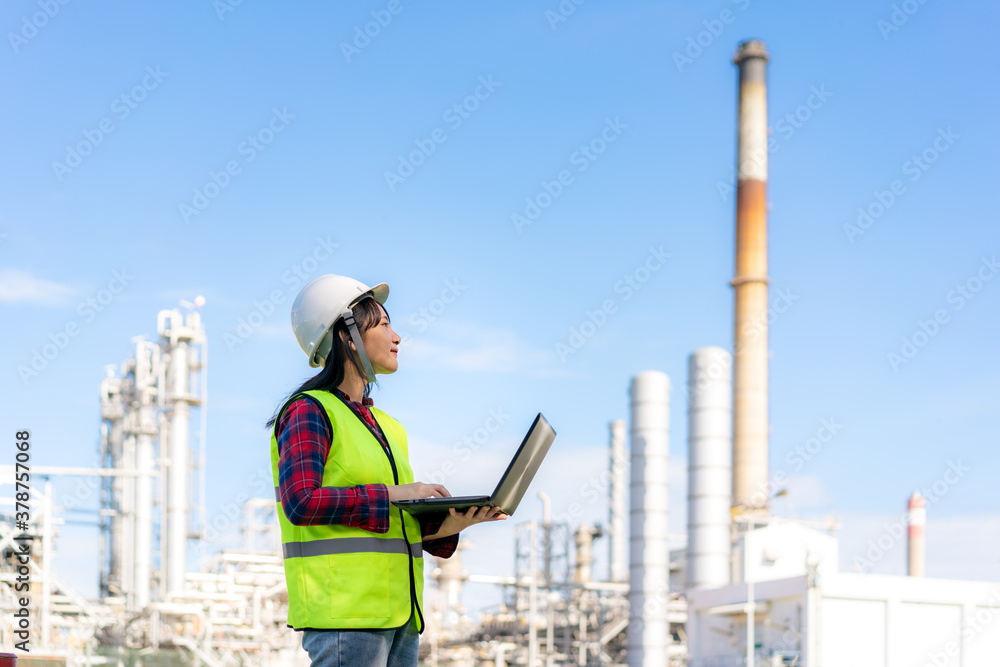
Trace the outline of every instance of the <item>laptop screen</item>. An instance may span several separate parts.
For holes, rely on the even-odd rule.
[[[541,413],[539,413],[500,480],[491,498],[493,503],[499,506],[509,515],[513,514],[541,464],[556,435],[555,431]]]

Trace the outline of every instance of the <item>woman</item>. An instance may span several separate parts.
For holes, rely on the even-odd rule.
[[[292,306],[292,328],[311,365],[323,369],[290,395],[267,424],[272,427],[271,455],[289,600],[288,626],[303,631],[303,645],[315,666],[398,667],[417,665],[418,635],[424,629],[422,550],[444,559],[455,553],[459,532],[476,523],[507,519],[496,507],[471,508],[463,513],[453,508],[436,518],[414,517],[389,503],[399,499],[451,496],[443,485],[415,482],[409,463],[405,429],[394,419],[374,406],[369,394],[376,375],[396,372],[399,337],[392,329],[383,305],[390,289],[384,282],[371,288],[351,278],[326,274],[305,285]]]

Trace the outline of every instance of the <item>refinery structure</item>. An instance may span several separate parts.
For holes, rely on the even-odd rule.
[[[1000,583],[926,579],[924,571],[924,501],[917,492],[909,501],[907,539],[907,577],[842,572],[834,526],[771,516],[769,504],[777,493],[768,469],[767,54],[763,42],[740,43],[734,61],[739,73],[733,348],[703,347],[690,352],[686,379],[688,451],[687,546],[671,551],[668,535],[669,489],[670,402],[679,388],[666,374],[653,370],[637,373],[627,385],[630,407],[627,421],[608,416],[608,520],[605,527],[554,521],[542,488],[543,518],[515,525],[514,571],[505,576],[478,574],[463,564],[461,547],[452,558],[428,562],[428,627],[421,639],[421,664],[445,667],[489,666],[774,667],[975,667],[994,664],[1000,652]],[[34,466],[35,475],[72,475],[100,480],[100,599],[86,600],[58,575],[51,563],[62,508],[55,505],[50,483],[32,488],[31,615],[32,653],[18,655],[23,665],[308,665],[300,634],[286,627],[287,602],[274,498],[248,498],[240,509],[241,547],[206,554],[205,483],[208,355],[205,334],[195,303],[157,315],[157,340],[135,339],[134,353],[101,382],[101,466],[93,469]],[[13,498],[3,499],[0,651],[11,651],[17,641]],[[471,620],[462,602],[466,582],[496,584],[504,593],[499,610]],[[595,548],[607,549],[609,570],[599,575],[592,568]],[[5,466],[1,483],[12,484],[13,466]]]

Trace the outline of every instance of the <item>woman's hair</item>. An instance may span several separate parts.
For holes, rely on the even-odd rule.
[[[349,360],[362,378],[366,377],[365,372],[357,356],[348,345],[351,336],[342,317],[332,329],[333,345],[322,370],[286,396],[281,402],[265,426],[272,429],[282,408],[291,397],[308,390],[320,390],[331,391],[342,383],[345,377],[345,362]],[[373,298],[364,298],[351,308],[361,333],[363,333],[379,325],[384,307]],[[368,397],[372,384],[365,384],[364,397]],[[386,318],[390,317],[385,310]]]

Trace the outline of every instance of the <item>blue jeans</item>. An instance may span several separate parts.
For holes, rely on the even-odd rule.
[[[302,646],[308,653],[313,667],[416,667],[418,663],[419,635],[416,629],[416,620],[412,619],[407,625],[401,628],[392,630],[303,630]]]

